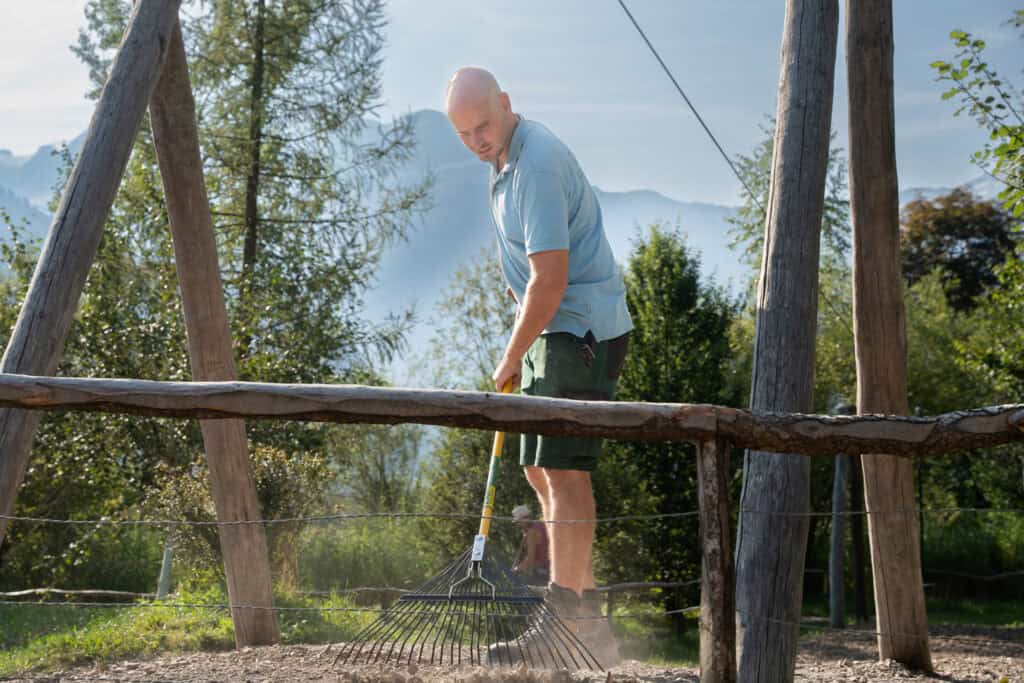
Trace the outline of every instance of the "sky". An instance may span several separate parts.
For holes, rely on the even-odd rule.
[[[385,120],[424,108],[442,109],[445,83],[453,70],[467,64],[489,67],[512,99],[514,110],[544,123],[569,144],[593,183],[606,190],[652,189],[679,200],[737,204],[741,186],[634,30],[617,0],[497,0],[470,3],[464,0],[390,0],[380,114]],[[728,154],[748,154],[763,137],[761,128],[776,109],[784,0],[627,0],[628,5]],[[1017,0],[894,0],[897,156],[901,187],[950,186],[979,176],[968,157],[984,143],[984,135],[967,117],[954,118],[955,103],[940,100],[945,85],[935,81],[930,62],[955,55],[948,31],[959,27],[989,41],[988,60],[1009,79],[1024,87],[1024,43],[1019,32],[1003,24],[1020,4]],[[87,127],[93,106],[83,97],[88,87],[87,71],[68,50],[83,22],[84,0],[0,0],[0,16],[10,16],[17,1],[17,21],[0,21],[0,146],[21,155],[77,135]],[[841,25],[832,123],[841,146],[847,145],[847,113],[844,45]]]

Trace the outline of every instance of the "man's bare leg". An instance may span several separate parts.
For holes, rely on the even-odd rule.
[[[548,484],[547,477],[543,468],[532,466],[524,466],[524,470],[526,478],[536,494],[541,508],[540,520],[547,522],[551,520],[550,490]],[[545,528],[550,530],[550,524]]]
[[[594,522],[562,524],[557,522],[573,520],[594,520],[596,509],[589,472],[577,470],[545,469],[549,493],[550,517],[554,523],[550,531],[551,547],[551,575],[553,583],[573,591],[580,596],[583,591],[594,587],[591,564],[591,560],[595,526]]]

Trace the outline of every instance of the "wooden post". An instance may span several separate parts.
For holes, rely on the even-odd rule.
[[[899,251],[899,206],[895,148],[892,9],[891,0],[846,0],[850,140],[850,189],[853,230],[853,303],[858,386],[857,406],[861,413],[908,414],[905,321]],[[914,497],[913,463],[908,459],[865,453],[862,462],[873,571],[880,659],[893,659],[917,669],[932,671]]]
[[[699,444],[697,462],[702,554],[700,632],[700,680],[706,683],[734,683],[737,679],[735,601],[734,584],[735,578],[730,529],[731,520],[728,492],[729,444],[721,440],[711,440]]]
[[[151,101],[151,126],[166,197],[185,318],[193,379],[199,381],[227,381],[236,379],[231,337],[199,147],[194,104],[180,25],[176,25],[171,37],[167,60]],[[251,605],[265,609],[237,608],[232,613],[237,647],[275,643],[280,637],[273,606],[272,581],[265,531],[261,524],[233,524],[218,526],[230,602],[236,605]],[[262,519],[251,469],[244,419],[200,421],[214,500],[219,522],[241,522]]]
[[[758,293],[751,409],[767,411],[810,411],[813,406],[813,372],[815,348],[820,238],[830,137],[834,74],[838,28],[838,0],[787,0],[781,54],[781,71],[770,192]],[[802,598],[807,535],[810,498],[810,461],[799,456],[748,452],[745,459],[736,560],[736,595],[740,681],[786,682],[794,677]]]
[[[162,600],[166,599],[170,591],[173,554],[173,534],[169,534],[164,547],[156,595],[156,600]]]
[[[829,591],[830,625],[834,628],[845,628],[845,599],[844,560],[848,478],[850,455],[836,455],[835,462],[832,502],[832,521],[828,579]]]
[[[854,580],[854,605],[855,617],[858,624],[866,624],[868,619],[865,562],[866,555],[864,545],[865,537],[864,522],[864,514],[853,514],[851,521],[851,531],[853,574]],[[850,476],[851,482],[851,512],[860,513],[864,511],[862,466],[860,455],[852,455],[851,460]]]
[[[140,0],[134,8],[123,40],[89,126],[83,148],[63,192],[25,300],[0,365],[1,372],[52,376],[62,355],[65,341],[106,221],[132,149],[137,130],[160,70],[181,0]],[[40,417],[38,413],[0,408],[0,515],[12,515],[18,490],[26,471],[32,439]],[[6,534],[7,520],[0,517],[0,543]]]

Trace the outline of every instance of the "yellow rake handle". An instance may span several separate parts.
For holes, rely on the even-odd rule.
[[[503,448],[505,432],[497,431],[495,433],[491,456],[487,481],[478,536],[488,538],[494,508],[495,494],[495,487],[498,471],[499,461]],[[512,381],[510,380],[502,387],[502,393],[512,393]]]

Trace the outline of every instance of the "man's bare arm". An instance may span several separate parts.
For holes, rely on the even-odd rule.
[[[493,376],[497,389],[501,388],[507,380],[512,379],[518,382],[522,358],[533,342],[553,318],[563,298],[568,281],[568,250],[553,250],[534,253],[529,256],[531,274],[514,328],[503,357]]]

